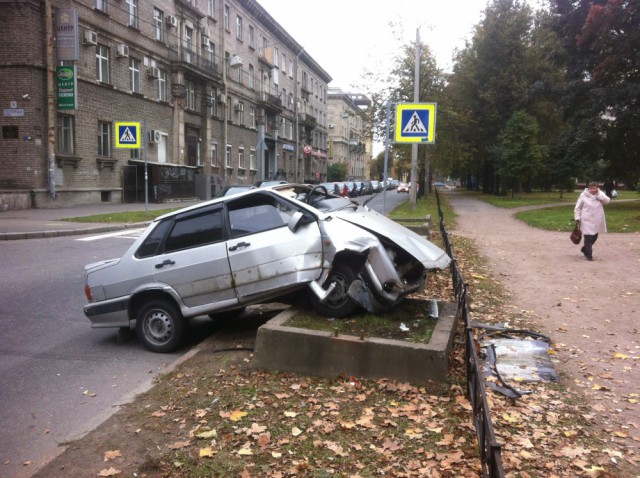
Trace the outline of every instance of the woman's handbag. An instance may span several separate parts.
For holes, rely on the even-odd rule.
[[[580,229],[579,222],[576,222],[574,229],[571,234],[570,237],[571,241],[576,245],[580,243],[582,238],[582,233]]]

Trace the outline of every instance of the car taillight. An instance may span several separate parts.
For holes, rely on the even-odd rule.
[[[85,294],[87,298],[88,301],[91,302],[93,301],[91,290],[89,286],[87,285],[85,285],[84,290],[85,290]]]

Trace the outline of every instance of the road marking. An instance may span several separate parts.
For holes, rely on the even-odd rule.
[[[115,237],[130,239],[137,239],[144,230],[144,228],[140,228],[138,229],[129,229],[108,233],[84,237],[76,239],[79,241],[91,241]]]

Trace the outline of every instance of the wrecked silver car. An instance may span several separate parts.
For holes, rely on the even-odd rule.
[[[180,345],[185,334],[185,320],[200,315],[211,315],[277,299],[299,289],[308,289],[310,302],[317,313],[336,318],[348,316],[360,308],[372,312],[391,308],[406,295],[423,287],[429,270],[446,268],[451,261],[445,252],[424,238],[378,213],[348,199],[335,196],[321,186],[296,185],[286,184],[218,198],[156,218],[121,258],[85,265],[85,292],[89,303],[83,308],[93,327],[136,328],[139,339],[149,350],[168,353]]]

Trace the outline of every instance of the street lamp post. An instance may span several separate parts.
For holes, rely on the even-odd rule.
[[[298,174],[299,152],[299,111],[298,106],[299,98],[298,93],[300,86],[298,80],[299,73],[298,70],[298,62],[300,55],[305,51],[303,46],[298,53],[295,58],[295,72],[296,76],[294,79],[295,90],[294,101],[295,127],[295,134],[296,138],[295,145],[295,150],[294,173],[295,178],[294,182],[299,182]]]

